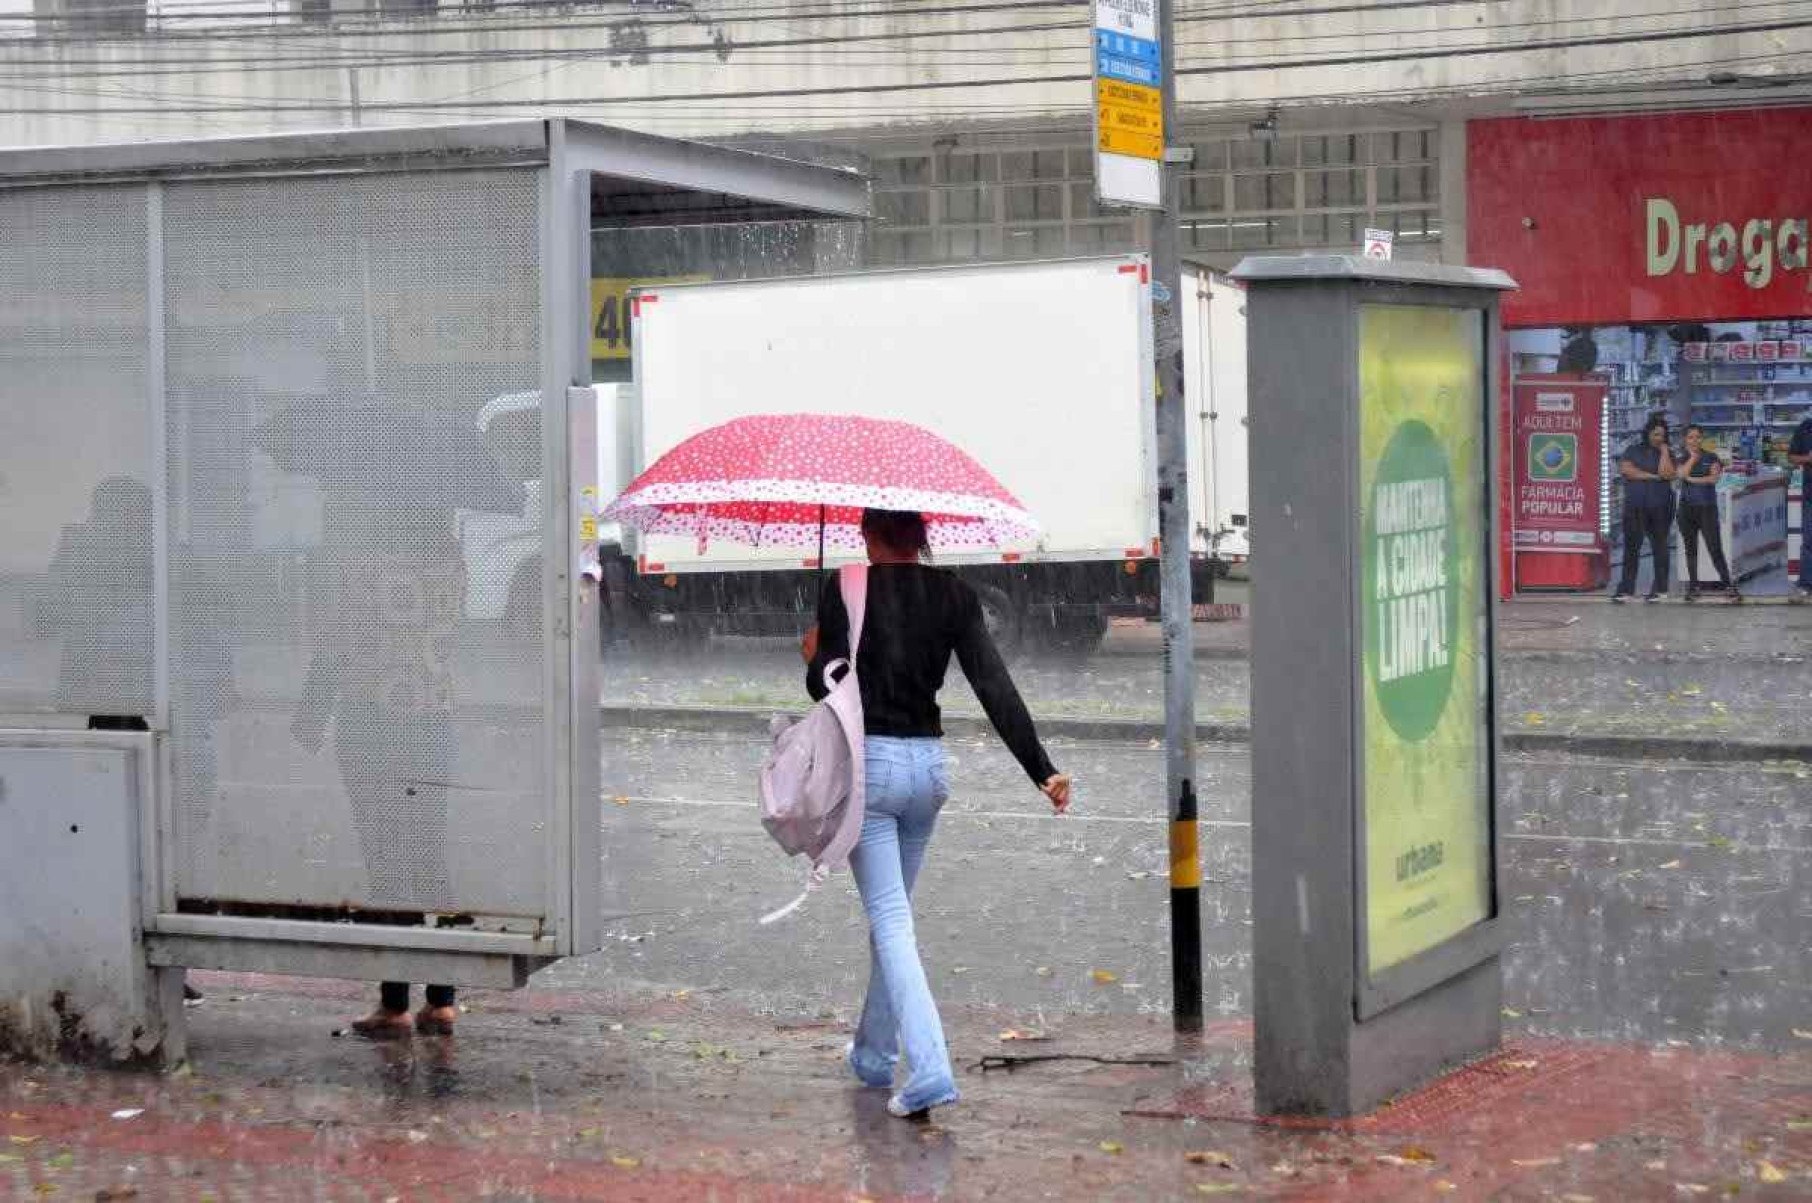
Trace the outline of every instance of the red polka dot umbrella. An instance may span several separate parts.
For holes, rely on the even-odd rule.
[[[1039,526],[1017,499],[968,455],[940,436],[909,423],[859,417],[798,414],[747,417],[713,427],[684,441],[647,469],[603,512],[603,517],[652,533],[761,546],[862,548],[859,522],[864,507],[923,513],[934,550],[980,549],[1035,536]]]

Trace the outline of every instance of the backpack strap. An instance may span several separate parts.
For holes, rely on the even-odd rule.
[[[864,624],[868,578],[868,566],[864,564],[844,565],[840,570],[840,587],[849,623],[849,661],[853,672],[858,659],[858,652]]]

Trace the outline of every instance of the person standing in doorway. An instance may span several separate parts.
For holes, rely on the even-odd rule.
[[[1651,415],[1640,438],[1629,446],[1620,456],[1619,471],[1624,481],[1623,534],[1623,564],[1620,582],[1611,600],[1619,603],[1635,593],[1643,541],[1649,543],[1653,561],[1653,582],[1644,600],[1653,604],[1669,591],[1669,543],[1673,512],[1672,485],[1676,472],[1669,446],[1669,428],[1663,415]]]
[[[841,658],[856,661],[864,715],[866,803],[862,832],[849,861],[871,928],[871,973],[861,1019],[845,1058],[852,1073],[869,1088],[891,1088],[902,1050],[910,1072],[888,1104],[890,1114],[921,1119],[931,1108],[954,1103],[959,1097],[941,1022],[919,954],[910,899],[929,839],[949,791],[938,698],[953,653],[1002,740],[1059,816],[1070,806],[1071,781],[1054,768],[990,635],[975,590],[954,575],[928,566],[927,526],[920,513],[866,510],[860,523],[870,562],[866,617],[858,649],[849,647],[849,617],[835,576],[828,581],[802,648],[809,665],[806,686],[815,700],[824,697],[823,668]]]
[[[1709,550],[1712,563],[1719,576],[1721,590],[1733,601],[1742,601],[1742,595],[1733,583],[1722,542],[1716,484],[1725,468],[1717,453],[1703,447],[1703,429],[1694,424],[1685,431],[1685,460],[1678,473],[1681,484],[1678,517],[1678,525],[1683,545],[1688,578],[1685,595],[1686,602],[1696,601],[1698,596],[1698,548],[1701,535]]]
[[[1791,438],[1788,457],[1789,463],[1800,470],[1801,486],[1800,521],[1800,545],[1797,587],[1801,600],[1812,600],[1812,415],[1798,424]]]

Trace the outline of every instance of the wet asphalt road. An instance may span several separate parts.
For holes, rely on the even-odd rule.
[[[1501,888],[1512,940],[1506,963],[1507,1026],[1533,1034],[1781,1049],[1799,1046],[1812,1022],[1812,766],[1795,763],[1713,768],[1513,756],[1504,764],[1500,815],[1507,835]],[[1073,1013],[1161,1013],[1168,1009],[1167,920],[1161,754],[1156,748],[1054,743],[1053,758],[1079,778],[1075,813],[1056,819],[994,740],[952,741],[954,791],[919,885],[916,913],[934,990],[950,1004]],[[642,731],[606,732],[604,813],[606,950],[547,970],[535,981],[569,989],[629,980],[665,989],[723,992],[760,1011],[850,1016],[866,971],[865,931],[853,886],[841,875],[799,915],[771,928],[755,920],[796,893],[802,870],[785,860],[760,828],[751,799],[763,743],[751,738]],[[1211,1017],[1249,1014],[1250,771],[1244,748],[1204,747],[1201,757],[1207,1005]],[[1116,977],[1098,985],[1095,969]]]

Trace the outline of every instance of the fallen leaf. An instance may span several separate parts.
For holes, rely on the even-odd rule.
[[[1120,1154],[1124,1152],[1124,1146],[1120,1142],[1108,1140],[1099,1142],[1099,1147],[1103,1153],[1114,1155]]]
[[[1435,1163],[1438,1159],[1434,1154],[1419,1146],[1412,1145],[1406,1147],[1399,1151],[1399,1156],[1409,1162],[1426,1164]]]
[[[1707,841],[1710,846],[1722,850],[1728,849],[1733,846],[1731,840],[1725,837],[1719,836],[1713,836]]]
[[[1539,1061],[1530,1059],[1528,1060],[1513,1060],[1505,1062],[1506,1067],[1522,1070],[1531,1070],[1539,1067]]]
[[[610,1160],[612,1164],[618,1168],[628,1170],[639,1168],[641,1164],[640,1159],[632,1156],[624,1155],[611,1155]]]
[[[1118,976],[1109,971],[1097,969],[1091,972],[1092,981],[1099,985],[1113,984],[1118,981]]]
[[[110,1117],[115,1120],[130,1120],[144,1113],[144,1108],[127,1108],[114,1111]]]
[[[1037,976],[1048,978],[1053,975],[1053,970],[1047,966],[1036,967],[1034,971]]]
[[[1644,1167],[1648,1170],[1657,1172],[1666,1170],[1667,1166],[1665,1161],[1657,1159],[1646,1162]]]
[[[1812,1131],[1812,1119],[1798,1119],[1789,1121],[1786,1125],[1789,1131]]]
[[[35,1185],[34,1192],[40,1196],[50,1196],[58,1193],[58,1187],[50,1183],[40,1182]]]
[[[664,1042],[667,1037],[663,1030],[656,1029],[649,1031],[646,1035],[646,1039],[653,1042]]]
[[[18,1155],[12,1154],[0,1154],[0,1163],[19,1163],[25,1159]]]
[[[1544,715],[1539,712],[1531,711],[1526,713],[1524,717],[1527,725],[1534,726],[1540,726],[1545,725],[1546,719]]]
[[[1681,695],[1685,697],[1697,697],[1702,695],[1703,691],[1699,685],[1695,684],[1688,684],[1680,690]]]
[[[582,1139],[591,1139],[595,1138],[601,1134],[601,1129],[596,1127],[591,1127],[580,1130],[576,1135]]]
[[[630,797],[620,795],[613,797],[612,801],[615,805],[622,806],[629,805]]]
[[[1444,1193],[1452,1193],[1458,1190],[1457,1184],[1447,1180],[1439,1180],[1434,1184],[1434,1188],[1437,1192]]]
[[[1703,1184],[1678,1182],[1674,1184],[1676,1190],[1682,1193],[1694,1195],[1700,1195],[1710,1193],[1711,1187]]]
[[[951,968],[951,973],[954,975],[959,975],[966,974],[969,970],[967,966],[955,966]]]
[[[8,1139],[12,1143],[16,1145],[28,1145],[38,1141],[41,1137],[34,1135],[10,1135]]]
[[[691,991],[688,989],[682,989],[673,992],[670,997],[677,1001],[684,1001],[690,997]]]
[[[1549,1167],[1561,1164],[1561,1158],[1539,1158],[1537,1159],[1512,1159],[1512,1164],[1521,1168],[1540,1168]]]
[[[1573,1151],[1584,1153],[1596,1151],[1598,1146],[1594,1143],[1577,1143],[1572,1146]]]
[[[417,1144],[424,1143],[430,1139],[429,1134],[419,1130],[409,1130],[406,1134],[406,1139],[412,1144]]]
[[[1502,1017],[1510,1019],[1518,1019],[1522,1017],[1522,1013],[1514,1009],[1504,1006],[1501,1010]]]
[[[73,1152],[63,1151],[52,1157],[47,1163],[49,1167],[56,1169],[64,1169],[71,1168],[74,1164]]]
[[[1050,1036],[1042,1031],[1030,1030],[1024,1031],[1016,1029],[1010,1029],[1000,1034],[999,1039],[1004,1042],[1012,1042],[1016,1041],[1029,1042],[1049,1041]]]
[[[1763,1161],[1757,1164],[1757,1174],[1760,1181],[1767,1184],[1778,1184],[1787,1181],[1788,1175],[1783,1171],[1768,1161]]]
[[[1680,859],[1676,859],[1658,866],[1659,869],[1668,870],[1672,870],[1681,868],[1682,863]]]
[[[1209,1150],[1185,1152],[1185,1162],[1198,1165],[1210,1165],[1220,1169],[1235,1170],[1237,1166],[1228,1154],[1220,1151]]]

